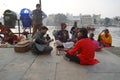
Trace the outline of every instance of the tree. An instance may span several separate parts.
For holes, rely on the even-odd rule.
[[[56,14],[54,20],[55,26],[59,26],[63,21],[64,23],[67,22],[67,17],[63,14]]]
[[[62,14],[52,14],[48,16],[44,21],[47,26],[58,26],[63,22],[67,23],[65,22],[67,22],[67,18],[66,15]]]
[[[94,20],[94,24],[97,24],[97,20],[95,18]]]
[[[120,21],[120,17],[115,17],[114,20],[116,21]]]
[[[51,15],[49,15],[46,19],[45,21],[47,26],[54,26],[54,21],[55,15],[53,14]]]
[[[109,27],[111,23],[111,19],[107,17],[104,19],[104,25],[108,27],[108,25]]]

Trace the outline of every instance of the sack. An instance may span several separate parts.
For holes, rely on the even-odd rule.
[[[35,43],[36,48],[40,51],[44,51],[47,46],[47,45]]]

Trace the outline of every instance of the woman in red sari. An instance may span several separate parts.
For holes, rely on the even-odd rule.
[[[74,61],[82,65],[90,65],[97,64],[99,62],[96,58],[95,60],[95,49],[94,44],[93,44],[91,39],[89,38],[88,38],[87,34],[88,36],[88,32],[86,28],[81,28],[79,32],[77,32],[81,35],[80,40],[77,41],[72,49],[68,50],[65,51],[68,53],[65,54],[65,58],[69,59],[70,61]]]
[[[2,40],[3,38],[1,35],[2,34],[3,34],[3,36],[6,29],[4,25],[0,22],[0,34],[1,32],[0,37]]]
[[[0,21],[0,33],[4,35],[3,37],[1,36],[0,36],[2,40],[1,44],[2,43],[5,44],[3,43],[8,42],[10,44],[14,44],[18,42],[19,40],[18,36],[13,33],[9,28],[7,28],[3,25],[2,24]]]
[[[15,43],[19,42],[19,37],[16,35],[8,28],[9,29],[5,29],[7,30],[5,31],[3,40],[4,42],[8,42],[10,44],[17,44]]]

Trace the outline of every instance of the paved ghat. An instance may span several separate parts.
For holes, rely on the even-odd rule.
[[[96,52],[96,57],[100,62],[100,63],[96,65],[92,65],[86,66],[80,65],[73,62],[66,61],[63,57],[62,55],[58,56],[56,54],[54,49],[50,55],[41,55],[37,56],[32,54],[30,51],[25,53],[18,53],[14,52],[14,48],[0,48],[0,80],[120,80],[120,57],[117,56],[110,52],[108,51],[112,50],[112,48],[109,50],[104,49],[100,52]],[[119,52],[120,47],[118,50],[118,54]]]

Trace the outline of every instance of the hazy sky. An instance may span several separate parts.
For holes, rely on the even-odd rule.
[[[92,15],[95,14],[101,14],[102,19],[103,18],[105,17],[109,17],[111,18],[116,16],[120,16],[120,0],[41,0],[42,2],[42,10],[48,15],[53,13],[57,14],[55,13],[65,13],[63,14],[69,13],[75,15],[75,16],[81,14],[83,15],[88,14]],[[9,9],[19,13],[22,8],[28,8],[32,10],[36,8],[35,7],[36,3],[39,3],[39,0],[0,0],[0,17],[6,9]]]

